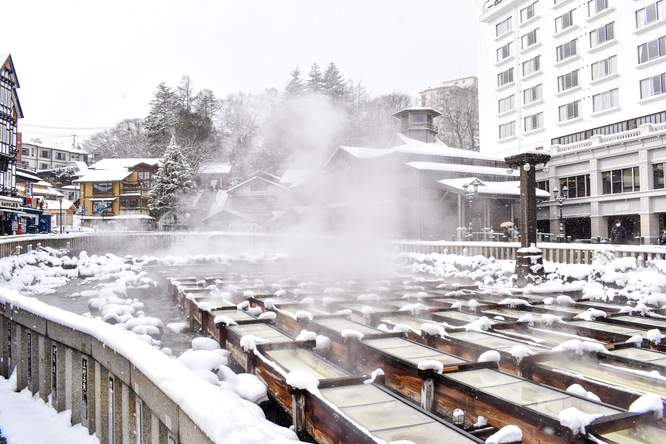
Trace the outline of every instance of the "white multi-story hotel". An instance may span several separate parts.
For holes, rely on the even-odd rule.
[[[558,233],[562,222],[565,235],[577,239],[607,238],[611,226],[619,219],[627,230],[631,241],[653,242],[664,223],[666,212],[666,191],[664,187],[664,164],[666,160],[666,22],[666,0],[477,0],[479,19],[479,78],[481,151],[490,154],[508,155],[542,148],[552,156],[548,171],[537,172],[539,186],[549,191],[568,191],[560,220],[560,203],[554,200],[540,204],[539,230]]]

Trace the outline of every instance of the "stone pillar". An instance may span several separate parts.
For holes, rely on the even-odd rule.
[[[659,215],[654,213],[640,213],[640,232],[642,237],[644,237],[645,243],[646,245],[657,244],[657,240],[660,234],[659,229]],[[648,198],[643,198],[640,200],[646,199],[650,199]]]

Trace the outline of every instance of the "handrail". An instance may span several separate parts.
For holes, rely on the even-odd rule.
[[[241,248],[259,248],[288,247],[302,236],[268,233],[215,232],[158,232],[138,232],[74,233],[59,235],[34,235],[8,236],[0,239],[0,258],[27,252],[38,247],[65,248],[78,252],[84,249],[90,253],[147,254],[157,249],[177,246],[184,251],[189,248],[194,252],[214,252],[216,248],[220,249],[235,246]],[[544,259],[554,262],[565,263],[591,263],[598,251],[610,251],[617,257],[633,257],[637,259],[649,260],[666,256],[666,246],[650,245],[621,245],[599,244],[557,243],[540,242],[536,245],[543,251]],[[391,247],[400,252],[472,255],[481,255],[498,259],[515,259],[515,251],[520,248],[519,242],[483,241],[420,241],[416,240],[382,241],[368,241]],[[335,238],[319,236],[318,239],[324,242],[338,242]]]

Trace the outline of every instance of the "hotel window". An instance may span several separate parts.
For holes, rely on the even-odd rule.
[[[602,180],[603,194],[616,194],[630,192],[640,191],[640,178],[639,167],[632,167],[628,168],[620,169],[602,172]]]
[[[514,81],[513,74],[514,69],[512,68],[498,74],[498,87],[511,83]]]
[[[526,132],[535,130],[543,127],[543,113],[541,112],[536,114],[528,116],[524,118],[524,129]]]
[[[500,22],[496,25],[496,37],[498,37],[506,33],[512,29],[512,18],[511,16],[506,19]]]
[[[558,77],[558,93],[578,86],[578,76],[579,70],[575,70],[571,72]]]
[[[28,148],[23,147],[22,150],[22,156],[30,156],[30,149]]]
[[[39,169],[42,170],[44,170],[49,169],[49,165],[45,163],[40,163],[39,165]]]
[[[641,80],[640,85],[641,99],[643,99],[661,94],[665,91],[666,85],[666,73],[655,76]]]
[[[537,3],[538,2],[535,2],[520,11],[520,19],[521,23],[523,23],[535,16],[535,7]]]
[[[65,161],[66,159],[66,153],[58,152],[56,152],[55,155],[55,159],[57,160],[61,160]]]
[[[536,184],[536,188],[539,189],[543,190],[547,192],[550,192],[550,188],[548,179],[543,181],[537,181]]]
[[[590,48],[593,48],[613,39],[614,37],[614,22],[605,25],[590,32]]]
[[[591,78],[593,81],[616,73],[617,71],[617,56],[614,55],[606,59],[596,62],[591,65]]]
[[[666,2],[661,0],[660,0],[636,11],[636,28],[639,29],[649,25],[659,20],[664,18],[666,13]]]
[[[563,122],[579,117],[580,100],[578,100],[559,107],[559,121]]]
[[[51,152],[48,150],[40,150],[40,156],[38,157],[43,158],[50,159],[51,156]]]
[[[638,63],[641,64],[655,59],[663,56],[666,52],[666,37],[662,37],[657,39],[656,39],[638,46]]]
[[[523,50],[537,43],[538,39],[538,28],[535,29],[522,36],[521,37],[521,49]]]
[[[653,189],[665,189],[664,172],[664,163],[653,164]]]
[[[608,109],[618,107],[619,105],[619,90],[616,88],[609,91],[604,92],[593,96],[593,112],[597,112]]]
[[[533,58],[526,61],[522,63],[523,76],[527,76],[531,74],[540,70],[540,56],[537,56]]]
[[[499,139],[503,139],[511,137],[515,135],[515,121],[511,121],[511,122],[504,124],[500,125],[499,128]]]
[[[499,62],[513,55],[513,42],[510,42],[497,49],[497,62]]]
[[[542,83],[533,87],[523,90],[523,101],[524,105],[537,101],[542,99]]]
[[[555,19],[555,32],[558,33],[572,26],[573,24],[573,10],[572,10]]]
[[[563,189],[565,185],[568,189],[567,196],[569,198],[575,198],[586,197],[591,195],[590,190],[590,174],[582,175],[561,178],[559,179],[560,189]]]
[[[498,100],[498,113],[501,113],[513,110],[515,107],[515,95],[511,95],[509,96]]]
[[[556,48],[556,58],[558,62],[564,60],[577,54],[577,39],[574,39],[562,45],[561,45]]]
[[[590,17],[591,17],[607,9],[608,9],[608,0],[592,0],[588,2],[588,13]]]

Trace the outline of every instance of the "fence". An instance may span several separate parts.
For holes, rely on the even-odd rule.
[[[130,254],[139,255],[150,254],[158,250],[199,254],[225,253],[235,249],[267,249],[292,245],[298,237],[286,235],[213,232],[128,232],[124,233],[80,233],[64,235],[17,236],[0,240],[0,257],[5,257],[26,252],[39,247],[68,248],[75,254],[85,249],[92,254],[103,254],[109,252],[120,255]],[[598,251],[610,251],[617,257],[633,257],[639,260],[649,260],[663,257],[666,253],[666,246],[646,245],[623,245],[560,243],[544,243],[536,245],[543,251],[544,260],[561,263],[590,264]],[[516,242],[418,241],[395,241],[393,244],[398,252],[432,253],[466,255],[479,255],[514,261],[520,244]],[[338,241],[332,238],[316,237],[318,245],[326,244],[337,245]],[[386,246],[386,242],[376,243]]]

